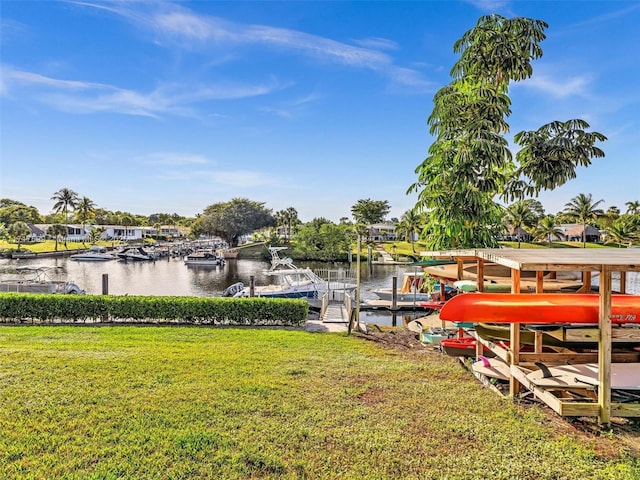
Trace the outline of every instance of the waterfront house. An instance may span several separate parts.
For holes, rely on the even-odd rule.
[[[373,224],[369,226],[369,231],[368,235],[370,240],[377,241],[394,241],[397,239],[396,226],[391,224]]]

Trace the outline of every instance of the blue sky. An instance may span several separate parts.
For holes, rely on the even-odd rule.
[[[242,196],[263,203],[275,211],[294,206],[304,222],[320,216],[334,221],[351,216],[350,209],[359,199],[386,200],[392,205],[389,217],[399,217],[416,202],[406,191],[416,179],[415,169],[432,143],[426,121],[432,109],[433,94],[450,81],[449,72],[455,60],[452,44],[484,14],[497,13],[507,17],[526,16],[548,22],[543,58],[535,62],[533,78],[511,86],[512,110],[508,139],[520,130],[533,130],[553,120],[584,119],[609,139],[600,145],[607,156],[578,171],[578,177],[556,191],[543,193],[539,198],[549,213],[557,213],[578,193],[590,193],[606,207],[614,205],[625,211],[625,202],[639,200],[640,84],[640,3],[617,1],[562,1],[286,2],[130,2],[1,0],[0,149],[0,197],[22,201],[48,214],[52,207],[51,195],[64,186],[92,199],[101,208],[147,214],[162,212],[193,216],[211,204]]]

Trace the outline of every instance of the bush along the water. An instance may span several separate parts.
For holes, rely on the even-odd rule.
[[[307,320],[309,306],[306,300],[296,299],[189,297],[153,296],[48,295],[7,293],[0,295],[0,323],[133,323],[203,325],[257,325],[297,326],[302,324]]]

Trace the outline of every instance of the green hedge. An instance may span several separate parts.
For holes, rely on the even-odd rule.
[[[232,298],[208,297],[127,296],[75,295],[51,295],[4,293],[0,295],[0,323],[157,323],[196,325],[269,325],[295,326],[303,324],[307,320],[309,306],[307,301],[302,299]]]

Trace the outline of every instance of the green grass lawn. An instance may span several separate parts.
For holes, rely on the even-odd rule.
[[[616,438],[575,435],[568,424],[536,406],[516,406],[479,385],[456,361],[435,352],[405,354],[344,334],[309,333],[300,330],[166,327],[0,327],[0,478],[131,479],[185,478],[236,479],[258,478],[289,479],[640,479],[640,462]]]

